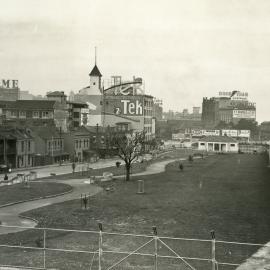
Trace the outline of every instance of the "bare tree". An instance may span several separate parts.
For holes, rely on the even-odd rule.
[[[118,150],[118,156],[125,162],[126,174],[126,181],[130,181],[130,176],[131,166],[132,162],[142,154],[144,150],[144,139],[145,137],[143,132],[136,132],[132,134],[116,134],[113,139],[113,143],[114,145]]]

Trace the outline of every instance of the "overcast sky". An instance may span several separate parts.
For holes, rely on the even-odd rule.
[[[257,117],[259,122],[270,119],[270,7],[269,0],[125,0],[57,0],[1,0],[0,17],[0,78],[18,79],[22,90],[29,90],[35,94],[44,94],[48,91],[61,90],[67,93],[71,90],[76,91],[88,84],[89,79],[88,75],[94,63],[94,47],[98,46],[98,66],[105,79],[113,75],[121,75],[127,79],[134,75],[143,77],[146,83],[146,92],[163,100],[165,110],[171,109],[179,111],[194,106],[201,106],[203,96],[215,96],[220,91],[242,90],[248,92],[251,100],[257,103]]]

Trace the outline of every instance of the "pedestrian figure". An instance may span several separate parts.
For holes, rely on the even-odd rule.
[[[85,209],[87,208],[88,198],[87,199],[86,194],[84,198],[83,197],[83,202]]]
[[[183,171],[184,168],[182,163],[180,163],[179,166],[180,171]]]
[[[72,164],[72,171],[74,175],[76,165],[74,161]]]
[[[4,179],[6,181],[8,181],[8,176],[9,175],[5,174]]]

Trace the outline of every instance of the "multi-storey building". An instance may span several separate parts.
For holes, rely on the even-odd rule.
[[[206,98],[203,98],[202,109],[202,123],[206,126],[212,127],[213,126],[217,125],[219,121],[219,114],[218,116],[219,110],[219,105],[218,101],[214,98],[209,98],[211,99]]]
[[[163,116],[163,106],[162,108],[163,103],[162,100],[154,98],[153,103],[154,103],[153,106],[153,116],[158,122],[158,120],[162,120]]]
[[[20,90],[18,84],[18,80],[4,80],[4,79],[0,81],[0,101],[15,101],[19,99],[20,94]]]
[[[85,160],[86,153],[90,148],[90,134],[88,130],[84,127],[80,127],[80,128],[75,129],[63,134],[65,151],[69,153],[70,158],[74,161],[78,161],[81,162]]]
[[[19,100],[6,102],[0,101],[0,107],[2,110],[4,121],[5,124],[19,126],[51,125],[53,125],[55,120],[56,102],[49,100]]]
[[[34,140],[31,134],[28,129],[22,128],[17,128],[4,126],[0,128],[0,164],[4,164],[12,168],[25,168],[33,166],[34,162],[35,144]]]
[[[63,133],[55,127],[49,127],[51,128],[41,126],[37,127],[33,127],[30,129],[31,135],[35,142],[36,147],[35,152],[35,166],[45,165],[50,164],[56,163],[60,163],[65,160],[69,160],[69,154],[64,151],[64,140]]]
[[[3,123],[10,125],[17,126],[54,126],[61,130],[65,132],[70,128],[76,127],[80,126],[81,118],[81,109],[86,107],[88,105],[74,102],[68,102],[63,92],[57,92],[59,91],[47,94],[48,100],[27,100],[5,101],[0,101],[0,108],[2,112],[2,118]]]
[[[143,130],[145,133],[145,140],[148,141],[155,137],[155,119],[153,116],[153,110],[154,104],[152,96],[144,94],[142,87],[142,78],[135,78],[131,81],[123,82],[113,85],[108,88],[104,90],[102,110],[102,125],[105,127],[110,126],[130,130],[142,132]]]
[[[264,121],[266,122],[262,122],[260,126],[260,139],[264,141],[269,141],[270,139],[270,122],[268,121]]]
[[[244,92],[235,91],[231,92],[220,92],[219,97],[205,98],[203,99],[202,112],[202,120],[205,126],[209,127],[213,127],[217,125],[220,121],[227,123],[237,124],[240,119],[246,119],[252,121],[256,121],[256,104],[248,101],[248,93]]]
[[[69,116],[69,120],[68,129],[71,130],[75,128],[77,128],[83,125],[82,119],[84,110],[85,110],[89,107],[88,106],[86,103],[82,102],[73,102],[69,101],[68,103],[67,101]]]

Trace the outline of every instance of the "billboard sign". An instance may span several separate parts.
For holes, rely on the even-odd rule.
[[[223,129],[222,132],[222,136],[237,137],[238,135],[238,130],[230,130],[232,129],[227,130]]]
[[[247,100],[248,98],[248,94],[247,92],[235,91],[220,91],[219,94],[220,97],[224,97],[229,98],[232,100]]]
[[[246,138],[250,138],[250,130],[238,130],[238,137]]]
[[[238,118],[243,119],[241,118],[248,119],[256,119],[256,111],[254,110],[233,110],[233,118]]]
[[[120,106],[116,106],[115,109],[115,114],[128,115],[130,116],[135,115],[143,115],[143,102],[139,100],[133,100],[125,99],[121,99],[120,102]]]
[[[18,80],[2,79],[0,82],[0,88],[9,89],[17,89],[18,87]]]
[[[115,96],[111,95],[109,96],[105,96],[104,103],[103,107],[104,113],[127,116],[143,116],[144,110],[144,100],[143,96],[125,96],[127,97],[121,96]]]
[[[219,136],[220,134],[220,130],[202,130],[203,135],[206,136]]]
[[[113,86],[104,90],[104,94],[107,95],[114,95],[119,96],[117,95],[124,96],[144,95],[144,91],[142,88],[142,80],[139,78],[138,78],[131,82],[121,83],[123,84]]]

